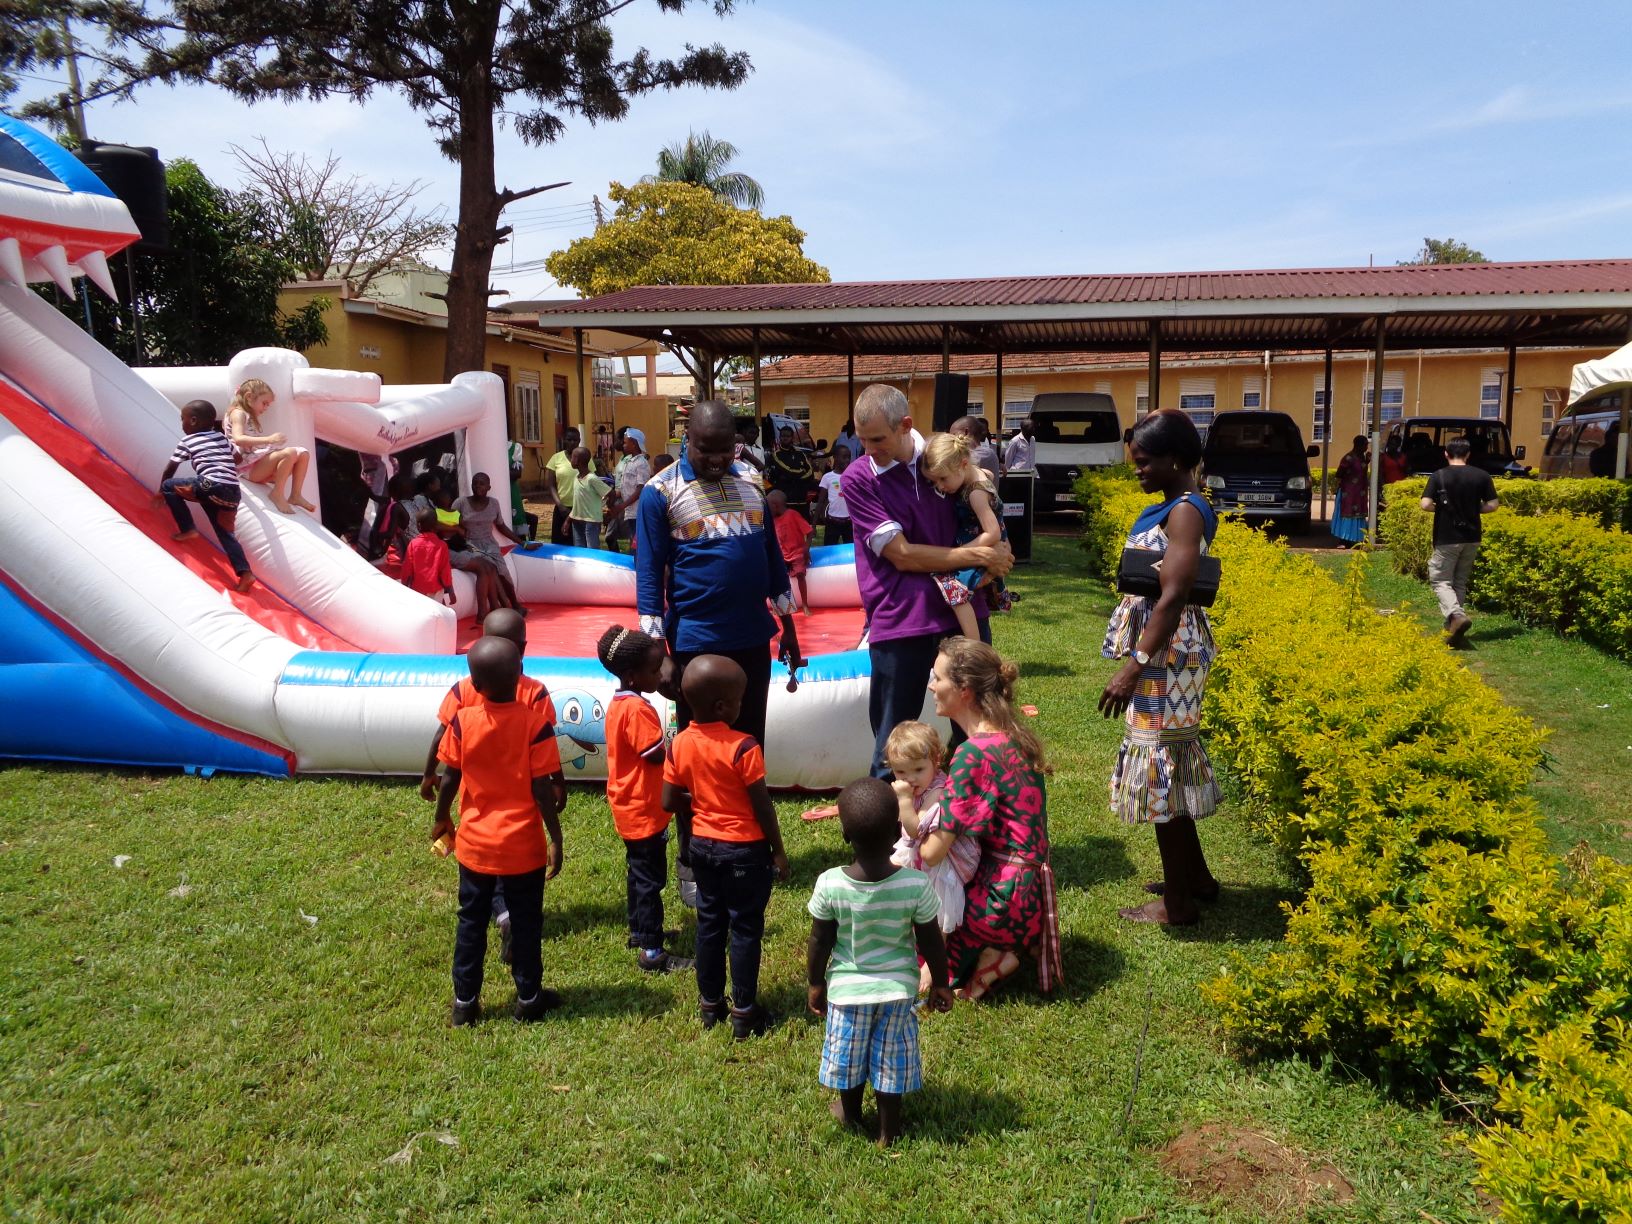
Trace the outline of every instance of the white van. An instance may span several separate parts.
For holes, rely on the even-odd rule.
[[[1106,393],[1052,392],[1036,395],[1029,415],[1034,428],[1036,482],[1034,507],[1038,513],[1077,505],[1073,487],[1081,474],[1089,469],[1108,467],[1124,461],[1123,428],[1112,397]]]

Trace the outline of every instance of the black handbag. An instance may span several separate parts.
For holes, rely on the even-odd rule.
[[[1155,598],[1161,596],[1160,565],[1166,555],[1162,551],[1129,547],[1122,550],[1116,578],[1116,588],[1120,593]],[[1189,603],[1196,606],[1211,607],[1216,597],[1221,573],[1221,562],[1215,557],[1203,554],[1191,589]]]

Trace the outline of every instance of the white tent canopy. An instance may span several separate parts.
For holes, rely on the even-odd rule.
[[[1573,368],[1568,402],[1573,405],[1580,400],[1599,391],[1619,387],[1632,386],[1632,344],[1628,344],[1602,358],[1578,364]]]

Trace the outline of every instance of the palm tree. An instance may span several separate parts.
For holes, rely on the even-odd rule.
[[[658,156],[658,172],[647,181],[682,182],[705,188],[717,197],[741,208],[760,209],[764,201],[764,193],[759,183],[748,175],[726,169],[738,153],[736,147],[727,141],[715,139],[706,131],[700,134],[690,133],[684,142],[676,142],[661,150]]]

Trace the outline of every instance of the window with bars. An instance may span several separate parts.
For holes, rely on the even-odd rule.
[[[525,373],[517,376],[513,391],[513,395],[519,432],[519,442],[537,444],[542,442],[542,420],[540,384],[536,373],[529,378]]]
[[[1483,419],[1500,419],[1502,415],[1503,401],[1503,382],[1506,372],[1499,368],[1487,368],[1482,371],[1479,395],[1479,416]]]
[[[1385,423],[1401,420],[1403,415],[1405,372],[1389,372],[1385,370],[1383,377],[1381,420]],[[1363,389],[1362,396],[1366,429],[1374,428],[1376,424],[1373,401],[1375,388],[1368,382]]]
[[[1180,409],[1190,416],[1197,428],[1204,431],[1212,424],[1216,409],[1216,384],[1213,378],[1187,378],[1180,380]]]
[[[1003,386],[1003,397],[1001,429],[1005,434],[1018,428],[1020,422],[1030,415],[1036,392],[1034,385],[1017,384]]]
[[[1150,413],[1148,380],[1139,380],[1136,385],[1135,410],[1136,421],[1142,419]]]
[[[1241,405],[1243,409],[1254,410],[1263,408],[1263,379],[1259,376],[1249,376],[1243,379]]]
[[[808,425],[810,418],[810,407],[808,393],[785,393],[781,410],[782,414]]]
[[[1313,394],[1313,426],[1312,441],[1317,442],[1326,441],[1328,429],[1328,416],[1323,374],[1317,382]]]

